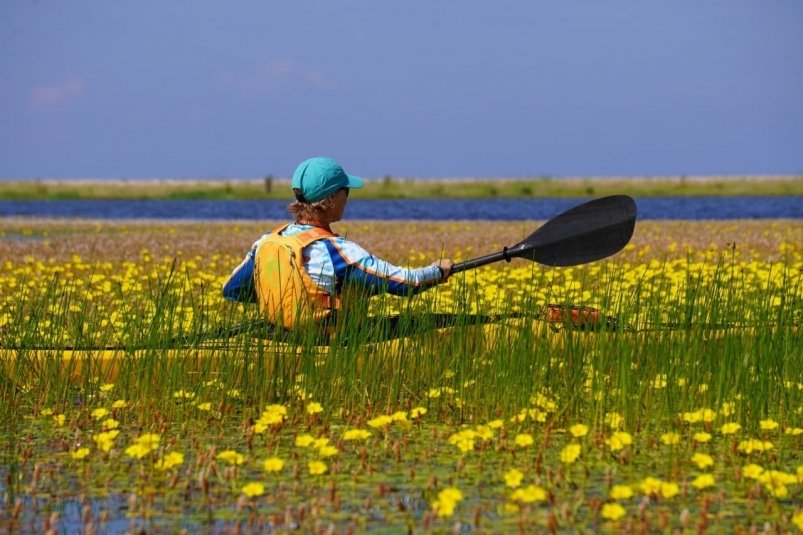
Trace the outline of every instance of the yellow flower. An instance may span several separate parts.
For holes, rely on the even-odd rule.
[[[119,422],[114,419],[111,418],[104,420],[101,425],[102,430],[110,430],[117,429],[119,426]]]
[[[124,408],[127,406],[127,402],[124,400],[120,399],[112,403],[112,408],[115,409],[119,409]]]
[[[474,447],[474,440],[476,436],[476,432],[469,429],[467,429],[453,434],[448,438],[448,442],[456,446],[463,452],[473,451]]]
[[[50,408],[43,408],[40,413],[41,416],[50,416],[53,414],[53,410]]]
[[[571,464],[575,462],[579,456],[581,452],[581,445],[573,443],[569,444],[562,449],[560,453],[560,461],[567,464]]]
[[[661,482],[660,492],[661,496],[665,499],[671,498],[675,496],[679,493],[679,487],[677,483],[671,482]]]
[[[657,374],[654,379],[650,383],[653,388],[658,389],[664,389],[667,385],[667,374]]]
[[[363,429],[351,429],[344,432],[343,437],[343,441],[364,440],[371,436],[371,432]]]
[[[90,450],[86,447],[82,447],[71,453],[71,457],[78,460],[83,459],[89,454]]]
[[[308,464],[308,470],[311,475],[320,475],[325,473],[328,469],[327,465],[320,461],[310,461]]]
[[[686,412],[682,413],[682,418],[684,422],[691,423],[697,423],[702,421],[707,422],[712,422],[716,416],[716,412],[710,409],[706,408],[702,408],[697,410],[693,412]]]
[[[160,440],[160,435],[151,433],[146,433],[135,439],[134,440],[135,443],[152,450],[158,448]]]
[[[307,405],[306,412],[311,415],[317,414],[323,411],[323,408],[321,404],[317,402],[311,402]]]
[[[410,414],[411,418],[416,419],[420,418],[421,417],[427,413],[427,409],[424,407],[416,407],[411,410]]]
[[[529,485],[529,486],[515,490],[511,497],[512,500],[526,503],[545,501],[547,497],[546,491],[542,488],[535,485]]]
[[[546,410],[551,412],[557,410],[557,403],[547,395],[539,392],[530,398],[530,403],[531,403]]]
[[[111,391],[114,387],[114,383],[103,383],[105,384],[101,385],[100,390],[102,392],[107,392]]]
[[[295,440],[295,447],[307,447],[315,442],[316,439],[312,436],[308,434],[303,434],[297,436]]]
[[[490,421],[487,425],[492,429],[497,429],[502,428],[504,424],[503,420],[499,419],[498,419]]]
[[[254,424],[252,428],[254,432],[255,433],[260,434],[267,430],[269,426],[265,421],[260,418]]]
[[[462,492],[458,489],[454,487],[447,487],[438,493],[438,497],[432,504],[432,509],[436,511],[436,515],[440,517],[449,517],[453,515],[455,507],[463,498]]]
[[[712,437],[713,436],[709,433],[705,432],[698,432],[693,435],[694,442],[695,441],[699,443],[705,443],[710,441]]]
[[[196,406],[198,410],[205,411],[210,411],[212,406],[211,402],[201,402],[203,403],[198,403]]]
[[[710,409],[706,408],[705,409],[701,409],[702,413],[702,420],[707,423],[713,422],[716,417],[716,412]]]
[[[375,428],[379,428],[384,427],[388,425],[393,421],[391,417],[387,415],[380,415],[368,421],[367,423],[370,427]]]
[[[632,488],[627,485],[614,485],[610,491],[609,496],[614,499],[627,499],[631,498],[634,494]]]
[[[109,431],[99,433],[93,436],[93,440],[97,443],[99,448],[104,452],[109,452],[114,444],[114,439],[119,433],[119,431],[114,429]]]
[[[668,432],[670,433],[665,433],[661,435],[662,442],[666,445],[674,445],[679,443],[681,438],[680,434],[673,432]]]
[[[242,465],[245,461],[245,457],[241,454],[233,450],[225,450],[217,454],[216,458],[225,462],[231,465]]]
[[[652,477],[646,477],[639,485],[640,490],[646,495],[657,494],[661,491],[661,486],[663,482],[659,479]]]
[[[754,452],[760,452],[767,451],[773,448],[774,446],[771,442],[767,441],[763,441],[758,439],[748,439],[740,442],[737,446],[737,450],[749,455]]]
[[[589,430],[588,426],[583,424],[577,424],[570,426],[569,431],[573,437],[578,438],[586,436]]]
[[[715,485],[715,480],[712,474],[701,474],[694,479],[691,484],[694,487],[698,489],[702,489],[710,487]]]
[[[272,425],[277,425],[283,422],[287,413],[286,407],[274,404],[268,406],[262,413],[254,426],[255,432],[260,433]]]
[[[740,424],[734,422],[730,422],[722,425],[721,429],[721,433],[724,435],[733,434],[737,433],[741,428]]]
[[[624,419],[621,415],[615,412],[605,414],[605,422],[610,428],[615,429],[619,428],[622,424]]]
[[[758,477],[758,481],[766,485],[795,485],[798,481],[797,476],[793,474],[775,470],[769,470],[764,472]]]
[[[482,440],[490,440],[493,436],[493,430],[489,426],[485,425],[477,425],[474,432],[474,435]]]
[[[526,447],[534,444],[533,437],[529,434],[518,434],[514,440],[514,445],[521,447]]]
[[[760,423],[760,429],[763,430],[774,430],[778,428],[779,426],[778,422],[775,421],[771,419],[766,419],[768,420],[762,420],[758,423]]]
[[[337,447],[328,445],[324,445],[318,449],[318,454],[323,458],[327,458],[339,454],[339,451]]]
[[[794,436],[798,436],[802,434],[803,434],[803,429],[798,427],[794,427],[796,428],[786,428],[784,432],[789,435]]]
[[[523,478],[523,474],[519,469],[513,468],[508,470],[504,475],[505,484],[509,487],[513,488],[517,488],[520,484]]]
[[[437,500],[432,503],[432,508],[436,513],[437,517],[451,517],[453,514],[456,506],[456,502],[446,502]]]
[[[612,434],[610,438],[606,440],[607,443],[612,451],[622,450],[625,446],[632,444],[632,437],[629,433],[621,431],[617,431]]]
[[[287,415],[288,410],[285,406],[278,404],[272,404],[267,406],[263,412],[263,414],[277,415],[282,417]]]
[[[159,461],[155,463],[155,467],[160,470],[168,470],[176,466],[183,464],[184,460],[183,454],[179,452],[169,452]]]
[[[519,512],[520,508],[518,504],[514,503],[507,502],[501,506],[501,509],[503,513],[508,514],[514,514]]]
[[[66,415],[62,414],[59,414],[54,416],[54,421],[57,427],[61,427],[65,425],[66,421]]]
[[[390,415],[391,420],[395,422],[403,422],[407,421],[407,412],[405,411],[398,411]]]
[[[695,463],[698,467],[702,469],[713,465],[714,463],[713,459],[710,455],[703,453],[698,452],[693,454],[691,459],[693,463]]]
[[[792,517],[792,522],[796,525],[799,530],[803,532],[803,511],[802,511],[795,513]]]
[[[189,399],[191,399],[195,397],[195,393],[187,391],[181,389],[179,390],[174,392],[173,395],[174,398]]]
[[[458,502],[463,500],[463,494],[458,488],[454,487],[446,487],[438,493],[438,499],[442,500]]]
[[[143,445],[135,443],[130,446],[125,450],[125,454],[130,457],[140,459],[152,451],[152,449]]]
[[[330,441],[331,440],[327,437],[320,437],[322,438],[315,439],[312,445],[314,448],[319,449],[329,445]]]
[[[282,470],[284,466],[284,462],[281,458],[275,457],[268,457],[263,463],[263,470],[270,473],[274,472],[278,472]]]
[[[95,420],[99,420],[107,415],[109,411],[105,408],[98,408],[94,410],[93,410],[91,414],[91,415]]]
[[[541,423],[546,422],[547,416],[549,414],[538,409],[532,408],[534,409],[527,409],[527,413],[533,420]]]
[[[764,468],[759,465],[750,463],[752,464],[745,465],[742,469],[742,475],[747,478],[754,479],[758,479],[763,472],[764,472]]]
[[[770,495],[776,498],[783,499],[788,497],[788,487],[782,481],[771,480],[765,483],[764,482],[765,489]]]
[[[114,445],[113,439],[101,437],[94,437],[99,449],[105,453],[108,453]]]
[[[464,440],[460,440],[454,443],[458,449],[464,453],[474,450],[474,441],[469,439]]]
[[[626,515],[626,510],[623,506],[618,503],[607,503],[602,506],[601,512],[601,516],[607,520],[616,521],[622,517]]]
[[[250,498],[261,496],[264,492],[264,484],[256,482],[252,482],[243,486],[241,490],[243,494]]]
[[[684,422],[691,423],[697,423],[702,421],[702,411],[695,411],[693,412],[682,412],[682,418]]]
[[[140,459],[158,447],[160,438],[158,434],[146,433],[134,439],[134,443],[125,450],[126,455]]]

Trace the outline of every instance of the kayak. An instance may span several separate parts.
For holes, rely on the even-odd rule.
[[[410,336],[350,345],[301,345],[245,336],[208,340],[191,347],[153,348],[90,348],[84,349],[30,348],[0,349],[0,360],[11,377],[33,380],[37,377],[56,375],[78,381],[89,378],[110,382],[120,374],[140,376],[170,369],[179,369],[182,373],[219,372],[226,370],[246,369],[248,364],[260,359],[324,357],[347,352],[362,355],[381,355],[384,359],[408,354],[412,351],[432,351],[427,348],[440,346],[449,339],[472,345],[478,349],[507,343],[501,339],[514,335],[524,328],[536,330],[532,333],[554,348],[563,337],[557,335],[559,331],[543,328],[548,324],[526,320],[512,320],[502,324],[483,324],[462,326],[460,336],[450,332],[456,327],[440,328]]]
[[[261,321],[221,328],[197,338],[174,338],[157,347],[46,348],[42,347],[0,348],[0,359],[12,377],[34,377],[53,373],[74,378],[96,377],[109,382],[122,371],[140,375],[178,365],[187,373],[228,369],[251,362],[262,356],[283,358],[334,355],[358,346],[360,354],[372,354],[393,357],[412,351],[426,351],[428,346],[438,347],[457,336],[462,348],[472,345],[478,350],[500,344],[509,347],[509,339],[524,330],[554,348],[565,338],[556,334],[562,331],[603,332],[617,330],[616,321],[593,308],[550,304],[537,314],[527,316],[515,313],[504,315],[430,313],[414,317],[378,317],[368,330],[354,333],[317,334],[300,338],[283,331],[279,332]],[[455,328],[461,330],[460,336],[454,333]]]

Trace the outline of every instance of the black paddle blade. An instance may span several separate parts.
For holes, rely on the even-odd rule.
[[[600,260],[618,252],[628,243],[634,231],[636,216],[636,204],[631,197],[623,195],[615,195],[593,200],[570,209],[553,218],[515,246],[507,250],[507,254],[512,257],[525,258],[548,266],[572,266]]]

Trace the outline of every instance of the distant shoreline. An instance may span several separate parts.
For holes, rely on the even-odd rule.
[[[405,198],[494,198],[517,197],[570,197],[613,194],[628,194],[637,196],[715,196],[766,195],[803,195],[803,175],[769,175],[737,176],[596,177],[470,178],[408,178],[390,177],[367,179],[364,189],[353,191],[354,198],[400,199]],[[290,182],[288,178],[176,179],[6,179],[0,180],[0,200],[98,199],[289,199]]]

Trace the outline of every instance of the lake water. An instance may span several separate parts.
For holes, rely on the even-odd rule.
[[[287,217],[287,201],[273,200],[55,200],[51,201],[0,201],[0,216],[103,219],[178,219],[201,220],[241,219],[248,220],[283,219]],[[346,213],[348,219],[411,220],[519,220],[526,219],[545,220],[590,198],[559,199],[549,198],[505,199],[350,200]],[[639,220],[694,219],[759,219],[780,218],[803,219],[803,196],[751,196],[747,197],[656,197],[636,198]]]

